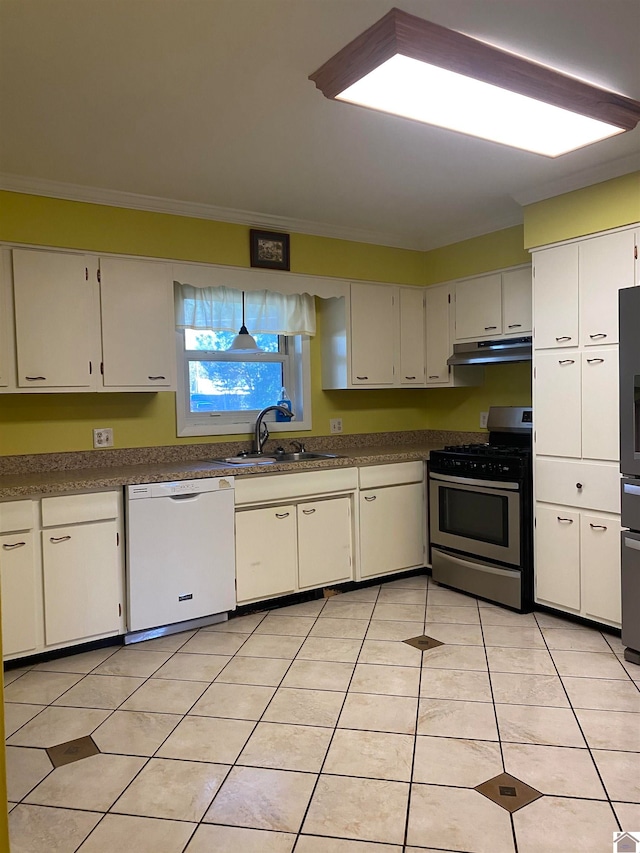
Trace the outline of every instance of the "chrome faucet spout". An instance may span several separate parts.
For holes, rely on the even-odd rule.
[[[252,453],[255,455],[261,455],[265,444],[269,437],[269,432],[266,424],[262,423],[266,414],[271,411],[277,411],[291,419],[295,417],[294,413],[284,406],[278,405],[271,405],[261,410],[256,419],[254,434],[254,440]]]

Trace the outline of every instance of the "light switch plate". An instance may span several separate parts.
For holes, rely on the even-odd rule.
[[[113,428],[99,428],[93,430],[93,443],[94,449],[100,449],[108,447],[113,447],[114,440],[113,437]]]
[[[330,420],[330,434],[337,434],[342,433],[343,426],[342,425],[342,418],[335,418]]]
[[[480,413],[480,428],[487,428],[488,414],[489,413],[485,411]]]

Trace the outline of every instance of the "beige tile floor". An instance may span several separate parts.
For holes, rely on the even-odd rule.
[[[445,850],[472,853],[542,853],[611,850],[613,831],[640,831],[640,668],[624,662],[619,638],[544,613],[518,615],[440,587],[421,574],[329,598],[236,618],[222,624],[124,648],[110,647],[5,673],[7,749],[12,853],[387,853]],[[505,771],[544,794],[512,815],[473,788]],[[91,734],[101,753],[53,770],[45,748]],[[445,644],[424,653],[401,642],[424,632]]]

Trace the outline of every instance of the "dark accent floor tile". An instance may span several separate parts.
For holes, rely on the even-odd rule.
[[[494,802],[512,813],[544,796],[538,791],[525,783],[506,773],[503,773],[474,787],[476,790]]]
[[[426,651],[445,644],[434,638],[425,635],[421,635],[402,641],[405,643],[416,648],[420,651]]]
[[[46,750],[55,769],[56,768],[100,753],[99,748],[93,740],[91,736],[85,736],[50,747]]]

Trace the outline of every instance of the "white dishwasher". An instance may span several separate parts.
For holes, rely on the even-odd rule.
[[[234,525],[234,477],[225,477],[128,486],[126,490],[128,633],[124,640],[128,643],[219,621],[236,607]]]

